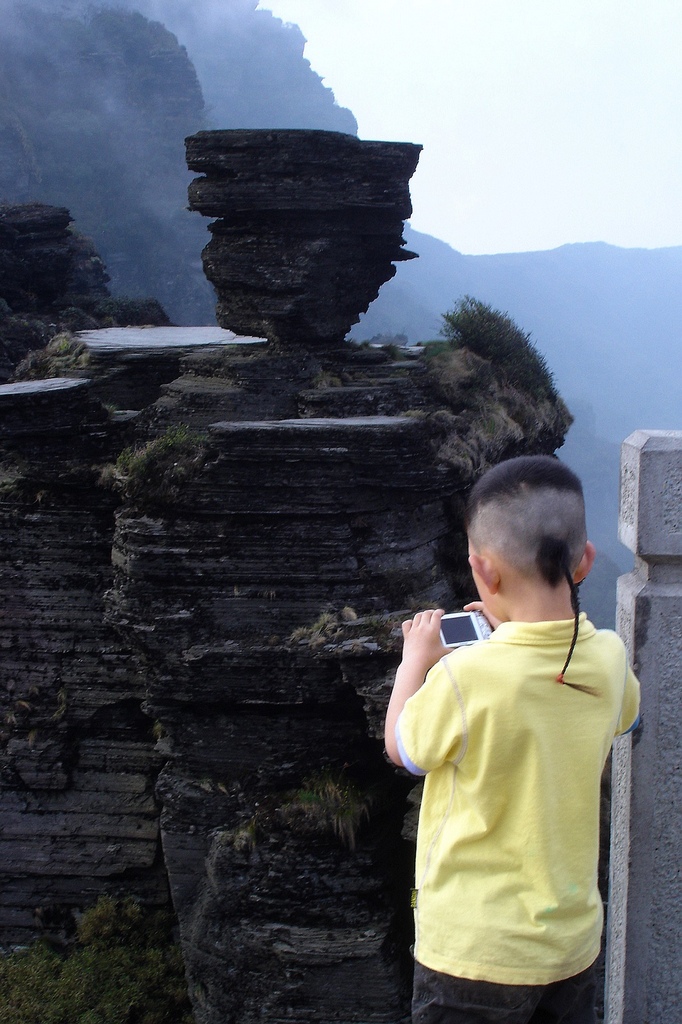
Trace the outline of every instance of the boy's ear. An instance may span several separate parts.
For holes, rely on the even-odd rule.
[[[492,561],[485,556],[471,552],[468,559],[469,564],[473,571],[481,580],[487,589],[492,594],[498,593],[500,582],[500,576]]]
[[[574,583],[579,583],[586,578],[593,566],[596,555],[596,548],[592,542],[587,540],[584,553],[580,562],[573,574]]]

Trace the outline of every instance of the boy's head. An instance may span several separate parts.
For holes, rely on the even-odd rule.
[[[477,553],[486,550],[494,552],[521,574],[529,577],[538,575],[552,586],[576,570],[584,554],[587,540],[583,492],[580,480],[567,466],[552,456],[523,456],[500,463],[485,473],[471,491],[466,512],[466,526],[471,546]]]

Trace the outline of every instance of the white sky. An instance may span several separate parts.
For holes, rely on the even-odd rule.
[[[602,241],[625,247],[656,247],[682,244],[682,0],[262,0],[258,6],[299,27],[308,41],[304,54],[340,103],[356,115],[360,138],[416,142],[425,146],[411,188],[414,210],[412,226],[444,240],[463,253],[491,253],[547,249],[569,242]]]

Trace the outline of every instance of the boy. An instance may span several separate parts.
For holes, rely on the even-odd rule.
[[[559,1024],[591,1024],[595,1021],[593,965],[599,951],[603,912],[597,885],[600,779],[613,738],[637,725],[640,690],[619,637],[610,630],[597,631],[579,610],[577,586],[592,568],[596,550],[587,539],[582,488],[578,478],[553,456],[514,458],[487,471],[472,490],[466,514],[470,564],[480,600],[465,607],[483,611],[495,630],[489,640],[447,652],[439,638],[442,610],[423,611],[403,624],[404,648],[386,718],[386,749],[393,762],[426,777],[417,840],[413,1014],[413,1024]]]

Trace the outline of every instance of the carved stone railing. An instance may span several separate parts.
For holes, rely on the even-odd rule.
[[[682,776],[680,769],[682,732],[682,431],[638,431],[628,437],[622,447],[619,539],[636,555],[633,572],[619,579],[617,624],[642,685],[642,722],[634,733],[615,742],[613,761],[613,787],[605,1024],[677,1024],[682,1023],[682,971],[679,964],[682,945],[682,893],[680,889],[682,834]]]

